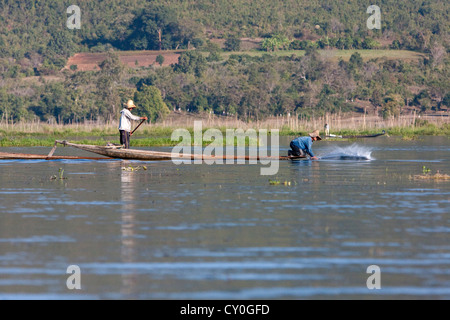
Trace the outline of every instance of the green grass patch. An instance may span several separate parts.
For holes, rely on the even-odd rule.
[[[7,137],[0,139],[0,147],[37,147],[41,146],[45,147],[49,146],[53,146],[55,142],[55,140],[50,138],[44,139],[40,139],[29,137]]]
[[[14,131],[15,132],[6,132],[0,129],[0,147],[33,147],[37,146],[48,147],[52,147],[56,140],[65,140],[80,144],[99,145],[105,145],[109,142],[119,144],[119,136],[117,130],[96,130],[82,131],[69,129],[46,133],[40,132],[34,133]],[[131,140],[131,146],[136,147],[151,147],[174,146],[180,144],[181,139],[173,142],[171,138],[174,128],[166,127],[156,127],[143,130],[133,136]],[[444,124],[440,125],[424,123],[420,126],[412,127],[399,127],[385,128],[387,135],[401,137],[405,140],[413,140],[420,136],[450,136],[450,124]],[[331,132],[336,135],[347,136],[370,135],[381,133],[383,129],[379,128],[377,129],[361,130],[353,130],[345,129]],[[309,133],[305,131],[293,130],[288,127],[282,127],[278,134],[281,136],[303,136]],[[245,146],[254,145],[259,145],[259,141],[253,138],[246,137],[245,142]],[[214,128],[221,132],[223,137],[223,145],[226,146],[226,128]],[[191,145],[194,145],[194,135],[193,128],[187,128],[191,138]],[[203,146],[209,146],[213,141],[203,140]],[[235,138],[234,145],[238,145],[237,137]],[[209,129],[204,127],[203,134]],[[339,138],[335,140],[343,140]],[[270,136],[270,129],[268,133]]]
[[[428,124],[424,126],[411,128],[412,127],[395,127],[389,129],[389,134],[397,136],[407,137],[422,136],[450,136],[450,124],[443,124],[442,126],[438,126],[434,124]]]
[[[427,124],[423,126],[411,127],[393,127],[384,129],[389,136],[398,136],[406,138],[407,137],[413,138],[419,136],[450,136],[450,124],[444,124],[440,125],[432,124]],[[336,135],[346,136],[351,135],[371,135],[380,133],[383,129],[379,129],[357,130],[353,130],[345,129],[337,131],[331,132]]]
[[[365,61],[378,58],[384,58],[392,60],[417,60],[424,57],[423,54],[418,52],[405,50],[355,50],[339,50],[336,49],[332,50],[317,50],[322,57],[332,60],[337,61],[341,59],[348,61],[353,53],[358,52]],[[250,51],[228,52],[221,53],[223,58],[227,59],[232,55],[247,55],[253,57],[261,57],[266,54],[277,57],[289,57],[294,55],[298,57],[301,57],[305,55],[305,50],[280,50],[271,52],[256,50],[252,50]]]

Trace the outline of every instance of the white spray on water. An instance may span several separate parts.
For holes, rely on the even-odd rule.
[[[369,148],[355,144],[351,144],[353,145],[345,147],[334,146],[333,149],[327,152],[323,153],[324,155],[320,157],[320,159],[327,160],[373,160],[371,157],[372,150]]]

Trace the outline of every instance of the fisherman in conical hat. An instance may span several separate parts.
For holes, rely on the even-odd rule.
[[[147,117],[139,117],[132,114],[130,111],[137,107],[132,100],[130,100],[124,105],[124,109],[120,112],[121,114],[119,126],[120,138],[120,144],[124,146],[125,149],[129,149],[130,144],[131,128],[131,121],[147,120]]]
[[[325,132],[325,136],[329,136],[330,134],[330,127],[328,123],[326,123],[324,127]]]
[[[288,156],[293,157],[298,157],[300,156],[305,158],[306,154],[310,156],[311,160],[318,160],[312,151],[312,145],[314,141],[322,140],[319,130],[315,130],[315,131],[311,133],[307,136],[297,138],[291,141],[290,145],[291,149],[288,152]]]

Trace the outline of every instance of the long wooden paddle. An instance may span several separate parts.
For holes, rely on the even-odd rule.
[[[130,135],[133,135],[134,133],[146,120],[142,120],[140,124],[132,131]]]

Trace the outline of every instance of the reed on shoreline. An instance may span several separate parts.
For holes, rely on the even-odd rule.
[[[450,136],[450,117],[443,115],[416,116],[415,114],[386,119],[376,116],[362,116],[346,118],[338,117],[338,115],[327,115],[322,117],[306,119],[296,117],[284,116],[270,118],[263,121],[253,122],[246,122],[230,117],[207,116],[203,117],[190,114],[180,117],[171,117],[161,123],[144,125],[133,135],[132,146],[170,146],[178,144],[170,140],[172,132],[177,129],[186,129],[192,133],[194,126],[194,121],[202,121],[202,131],[212,128],[220,129],[224,134],[227,129],[265,129],[269,130],[278,129],[281,136],[291,136],[302,135],[317,129],[324,135],[323,128],[325,123],[329,124],[331,133],[338,135],[363,135],[379,133],[384,129],[389,135],[396,136],[409,137],[425,135],[443,135]],[[118,143],[118,123],[114,122],[103,123],[97,122],[91,122],[71,124],[48,124],[40,122],[26,122],[10,123],[1,122],[0,127],[0,147],[52,146],[55,139],[69,139],[88,144],[103,145],[108,142]]]

